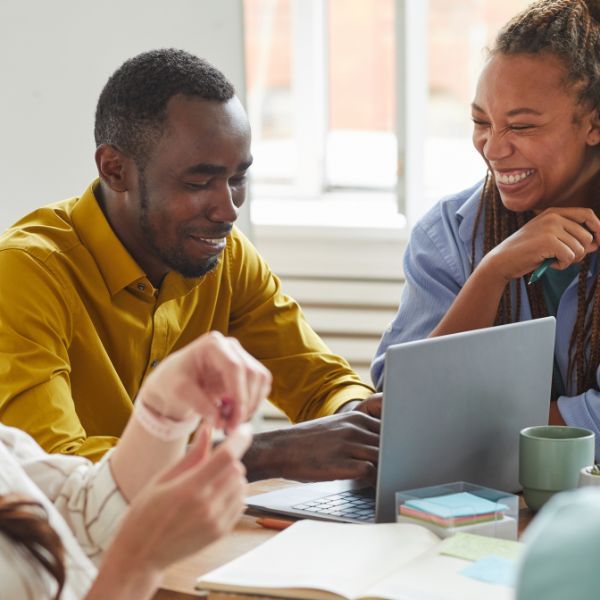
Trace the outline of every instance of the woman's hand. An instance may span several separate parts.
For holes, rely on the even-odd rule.
[[[160,416],[180,421],[198,414],[204,418],[204,422],[231,431],[251,416],[260,401],[270,393],[271,375],[261,364],[244,351],[238,341],[214,332],[202,336],[181,350],[171,355],[146,379],[135,402],[142,402]],[[134,414],[128,423],[120,441],[110,458],[110,466],[115,480],[125,498],[131,501],[155,473],[172,464],[182,456],[188,441],[189,429],[185,430],[182,436],[169,441],[156,436],[146,428]]]
[[[233,429],[252,415],[261,400],[267,397],[270,391],[271,375],[265,367],[246,352],[235,338],[226,338],[216,331],[202,336],[181,350],[167,357],[145,381],[138,395],[137,402],[141,401],[160,414],[176,420],[186,419],[196,413],[218,428]]]
[[[508,283],[533,271],[546,259],[555,258],[552,268],[563,269],[582,260],[587,254],[597,251],[600,245],[600,221],[593,211],[587,208],[550,208],[539,214],[483,257],[460,291],[449,309],[430,335],[432,337],[493,326],[501,297]]]
[[[564,269],[575,263],[581,262],[588,253],[595,252],[600,246],[600,221],[591,208],[549,208],[538,214],[530,221],[492,250],[485,256],[480,265],[482,267],[493,265],[490,269],[506,282],[534,271],[545,259],[552,258],[557,259],[550,268]]]
[[[198,439],[183,458],[149,485],[135,498],[125,519],[118,536],[125,537],[145,564],[160,569],[202,548],[220,537],[234,526],[244,510],[245,486],[245,469],[240,459],[250,444],[252,436],[249,425],[243,425],[231,433],[215,450],[211,451],[210,428],[202,427],[198,433]]]
[[[140,598],[150,597],[159,584],[162,571],[170,564],[203,548],[232,529],[244,510],[245,484],[245,470],[240,460],[252,440],[250,425],[243,425],[234,431],[215,450],[211,450],[210,428],[204,426],[200,428],[195,442],[186,455],[151,482],[136,496],[119,529],[105,555],[96,581],[86,600],[109,597],[116,599],[135,597]]]

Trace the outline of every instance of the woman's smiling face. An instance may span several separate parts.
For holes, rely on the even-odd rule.
[[[589,206],[598,201],[598,193],[592,198],[588,192],[587,186],[600,171],[600,131],[597,112],[578,102],[576,85],[566,85],[566,70],[559,58],[550,54],[519,54],[511,55],[495,54],[489,60],[480,77],[472,107],[474,125],[473,143],[493,174],[503,203],[508,209],[519,212],[532,210],[539,211],[552,206]]]

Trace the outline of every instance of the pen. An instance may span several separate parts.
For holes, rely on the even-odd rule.
[[[264,528],[278,530],[282,530],[292,525],[296,521],[281,519],[264,517],[262,518],[257,518],[256,521],[257,524]]]
[[[556,261],[556,258],[547,258],[534,270],[528,282],[528,286],[532,284],[539,280],[544,274],[550,265]]]

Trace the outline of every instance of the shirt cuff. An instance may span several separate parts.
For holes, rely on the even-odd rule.
[[[343,405],[354,400],[363,400],[371,396],[374,392],[373,390],[365,385],[349,385],[324,402],[317,413],[313,418],[318,418],[335,414]]]

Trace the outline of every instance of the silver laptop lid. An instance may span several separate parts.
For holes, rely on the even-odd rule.
[[[507,491],[518,491],[518,434],[523,427],[547,423],[550,399],[554,348],[555,318],[540,319],[390,346],[386,353],[382,429],[377,488],[377,522],[395,521],[395,491],[409,489],[461,480]]]

